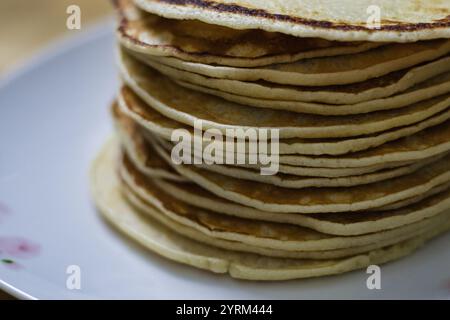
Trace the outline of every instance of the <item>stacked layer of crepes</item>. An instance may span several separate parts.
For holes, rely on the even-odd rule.
[[[286,29],[287,18],[277,26],[267,26],[265,14],[259,27],[249,28],[254,18],[249,10],[248,17],[236,20],[232,12],[223,12],[230,4],[196,7],[199,2],[152,0],[115,0],[120,15],[118,64],[123,85],[112,108],[117,137],[107,145],[94,165],[92,184],[97,205],[114,225],[153,251],[170,259],[200,268],[249,280],[283,280],[337,274],[397,259],[413,252],[428,240],[450,229],[450,42],[447,22],[420,24],[424,30],[411,28],[418,23],[411,15],[411,27],[397,31],[397,37],[384,26],[378,31],[359,30],[349,22],[347,29],[319,30],[299,26]],[[183,155],[174,152],[173,131],[181,129],[194,142],[198,121],[207,130],[245,140],[250,130],[276,129],[280,137],[277,175],[261,175],[263,164],[249,161],[255,154],[255,148],[230,148],[229,141],[215,142],[215,154],[202,152],[212,141],[206,141],[184,148]],[[283,11],[294,9],[298,3],[289,1]],[[217,23],[208,19],[211,10],[216,12]],[[185,159],[193,159],[195,164],[179,164]],[[226,162],[237,158],[243,162]],[[217,164],[217,158],[228,164]],[[250,5],[263,5],[255,0]]]

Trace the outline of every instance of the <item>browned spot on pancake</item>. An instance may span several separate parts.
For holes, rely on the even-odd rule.
[[[173,5],[184,6],[192,6],[220,12],[224,12],[242,15],[245,16],[250,16],[298,24],[306,25],[319,28],[355,31],[374,31],[362,25],[346,25],[336,24],[328,21],[324,21],[295,17],[287,15],[270,13],[261,9],[253,9],[244,7],[234,4],[227,4],[217,3],[213,1],[197,0],[154,0],[156,1]],[[379,30],[384,31],[405,31],[409,32],[427,29],[445,28],[450,27],[450,22],[447,18],[443,20],[439,20],[433,23],[408,23],[389,25],[382,25]]]

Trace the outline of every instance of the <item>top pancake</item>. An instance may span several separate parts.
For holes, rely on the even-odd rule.
[[[120,43],[131,50],[143,53],[152,56],[175,57],[185,61],[240,67],[251,67],[264,66],[276,63],[285,63],[320,57],[359,53],[383,45],[383,43],[355,42],[337,42],[314,38],[300,38],[278,33],[272,33],[260,30],[239,30],[208,24],[195,20],[174,20],[147,13],[137,8],[131,0],[116,0],[115,4],[120,18],[120,24],[117,32]]]
[[[279,32],[300,37],[317,37],[330,40],[349,41],[415,42],[413,41],[450,37],[450,0],[433,1],[419,0],[412,1],[408,0],[384,1],[380,0],[318,0],[314,1],[300,0],[269,1],[263,0],[135,0],[136,4],[144,10],[169,18],[178,19],[195,19],[211,24],[224,26],[236,29],[260,29],[271,32]],[[367,22],[374,16],[374,5],[379,11],[381,16],[379,28],[375,29],[370,27]]]

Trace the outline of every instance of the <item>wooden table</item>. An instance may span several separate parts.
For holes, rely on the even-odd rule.
[[[0,37],[1,41],[0,60],[0,76],[7,72],[12,70],[38,52],[39,50],[50,42],[64,36],[69,36],[73,33],[83,32],[86,27],[112,13],[112,8],[110,2],[106,0],[0,0]],[[68,16],[66,10],[69,5],[78,5],[81,10],[81,30],[68,30],[66,24]],[[13,298],[0,290],[0,300],[11,299]]]

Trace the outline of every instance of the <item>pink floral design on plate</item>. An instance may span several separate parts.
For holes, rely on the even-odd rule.
[[[30,241],[23,238],[17,237],[0,237],[0,263],[11,269],[20,269],[23,267],[14,259],[22,259],[31,258],[39,254],[40,250],[40,246]]]
[[[29,258],[34,256],[38,254],[41,248],[36,244],[32,243],[32,242],[22,238],[16,237],[0,237],[0,254],[6,255],[17,258]]]

